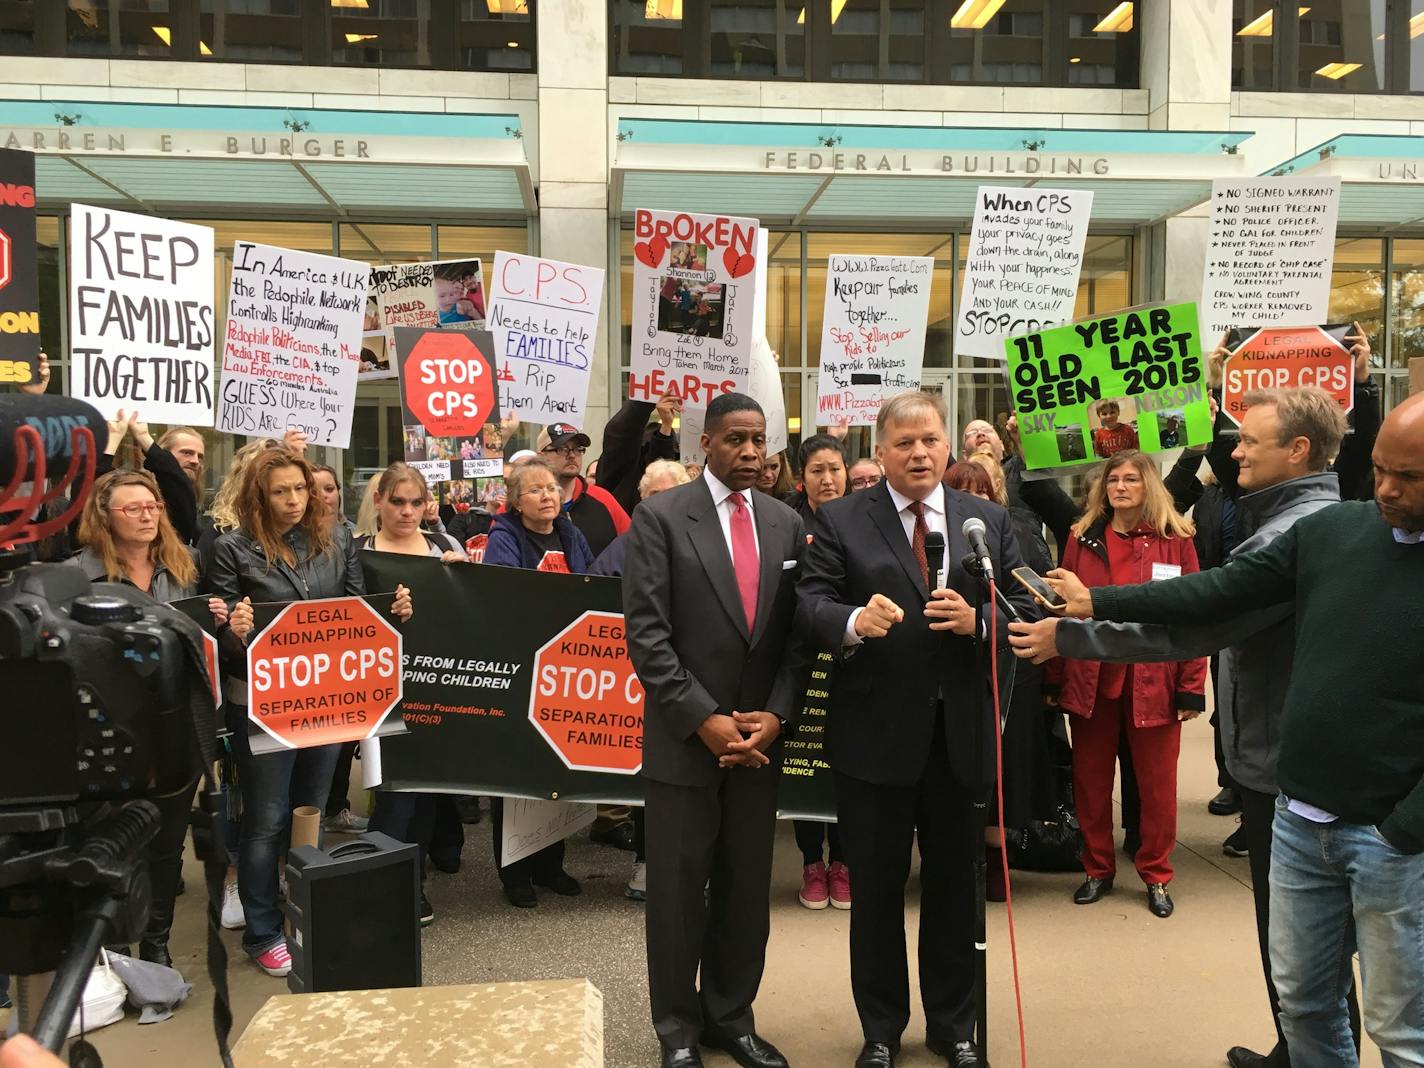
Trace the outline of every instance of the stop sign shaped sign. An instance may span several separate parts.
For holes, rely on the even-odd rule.
[[[458,330],[415,330],[402,328],[397,331],[398,346],[418,336],[401,362],[400,377],[407,407],[416,420],[433,436],[472,436],[478,434],[483,424],[496,417],[496,389],[490,355],[479,347],[476,334]]]
[[[623,615],[617,613],[587,611],[536,651],[528,718],[569,769],[634,775],[642,765],[643,690],[627,652]]]
[[[1311,386],[1325,389],[1347,414],[1353,408],[1354,358],[1343,344],[1319,326],[1300,328],[1260,329],[1245,339],[1224,363],[1222,407],[1226,415],[1238,426],[1246,409],[1245,394],[1256,389],[1291,389]]]
[[[402,637],[380,612],[359,597],[297,601],[285,606],[248,647],[249,717],[286,748],[302,748],[370,738],[400,699],[402,675]]]

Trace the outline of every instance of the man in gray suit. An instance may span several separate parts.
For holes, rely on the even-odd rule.
[[[792,509],[752,489],[765,459],[766,420],[758,403],[742,394],[723,394],[708,405],[701,444],[707,456],[704,477],[647,499],[634,513],[622,584],[630,656],[646,691],[643,742],[646,817],[647,894],[646,932],[652,1017],[662,1048],[662,1068],[701,1068],[698,1044],[725,1050],[744,1068],[786,1068],[786,1059],[755,1032],[752,1007],[764,967],[778,768],[776,742],[797,710],[809,660],[789,647],[797,567],[807,541],[802,521]]]

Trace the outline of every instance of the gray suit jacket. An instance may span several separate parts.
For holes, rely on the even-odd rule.
[[[713,785],[724,772],[695,731],[712,713],[768,710],[789,721],[799,712],[810,659],[791,645],[794,591],[806,542],[803,522],[789,507],[766,495],[755,496],[753,511],[759,545],[761,569],[756,618],[749,634],[731,558],[707,482],[701,478],[651,497],[636,508],[628,541],[622,587],[629,653],[645,690],[643,775],[673,785]]]

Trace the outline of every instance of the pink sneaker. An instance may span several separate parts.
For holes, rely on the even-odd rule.
[[[828,877],[830,903],[835,909],[846,910],[851,909],[851,899],[850,878],[847,866],[841,862],[834,862],[830,865]]]
[[[269,975],[275,977],[284,977],[288,975],[291,969],[291,958],[285,940],[278,942],[268,949],[254,958],[257,965]]]
[[[828,907],[829,901],[827,870],[823,862],[819,862],[803,867],[803,882],[798,898],[803,907],[814,910],[822,910]]]

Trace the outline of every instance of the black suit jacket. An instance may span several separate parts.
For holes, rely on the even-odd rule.
[[[699,479],[648,498],[635,510],[628,540],[622,587],[629,652],[645,691],[643,775],[673,785],[712,785],[723,771],[695,731],[713,713],[768,710],[789,721],[798,713],[809,662],[790,642],[795,608],[794,589],[806,543],[804,525],[794,511],[767,495],[756,495],[753,508],[760,553],[761,572],[755,626],[748,630],[731,558],[706,479]]]
[[[928,760],[938,699],[943,694],[950,765],[962,786],[974,784],[972,712],[983,705],[988,680],[976,676],[973,638],[931,630],[923,611],[930,597],[885,481],[874,487],[827,503],[816,512],[798,597],[797,630],[802,638],[838,657],[829,710],[828,762],[835,770],[878,785],[911,785],[919,781]],[[959,528],[969,516],[981,517],[1001,588],[1025,619],[1039,618],[1033,600],[1008,575],[1022,563],[1007,510],[996,504],[945,486],[948,584],[972,604],[984,598],[982,588],[961,564],[970,549]],[[843,636],[851,613],[878,592],[901,606],[906,617],[883,637],[846,648]],[[992,773],[993,733],[985,721],[981,775]],[[1007,619],[999,612],[998,642],[1006,641]],[[1009,677],[1008,649],[1001,656],[1001,680]],[[1002,686],[1002,705],[1008,707],[1007,686]]]

